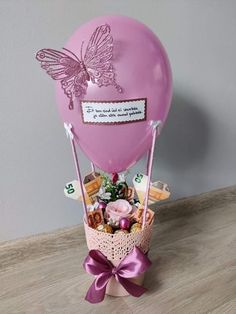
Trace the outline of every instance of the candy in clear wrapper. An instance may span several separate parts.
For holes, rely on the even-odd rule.
[[[116,229],[119,228],[119,221],[115,220],[112,219],[112,218],[108,218],[110,219],[107,219],[107,223],[111,226]]]

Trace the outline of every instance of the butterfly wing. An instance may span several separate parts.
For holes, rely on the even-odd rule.
[[[114,85],[119,92],[122,92],[122,88],[117,84],[115,70],[112,64],[111,60],[113,56],[113,38],[111,34],[110,35],[111,30],[109,25],[105,24],[100,26],[96,28],[90,39],[85,53],[84,60],[83,60],[87,71],[92,82],[100,87],[105,86]]]
[[[69,108],[72,109],[74,97],[80,97],[86,94],[86,90],[88,85],[87,82],[87,74],[83,69],[79,60],[78,61],[66,54],[66,53],[51,49],[42,49],[36,54],[36,58],[41,64],[41,66],[51,78],[55,80],[59,80],[66,96],[70,99],[70,103]]]

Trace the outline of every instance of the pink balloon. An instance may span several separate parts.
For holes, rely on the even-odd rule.
[[[99,86],[89,80],[86,93],[83,97],[77,98],[74,102],[74,110],[69,110],[68,105],[69,101],[62,88],[59,82],[56,87],[57,102],[63,122],[72,123],[77,142],[85,153],[93,162],[99,168],[109,173],[123,171],[135,164],[142,156],[146,152],[151,148],[151,133],[150,120],[161,120],[163,125],[166,119],[170,106],[172,91],[172,79],[170,66],[167,55],[161,43],[154,33],[142,23],[127,17],[119,16],[105,16],[97,18],[78,28],[68,41],[64,47],[71,51],[80,58],[80,53],[82,42],[84,42],[83,51],[85,51],[88,43],[93,33],[98,26],[106,24],[110,25],[111,33],[113,40],[113,56],[111,61],[116,73],[116,82],[123,88],[123,93],[119,93],[114,86]],[[140,98],[146,98],[146,120],[137,122],[117,124],[87,124],[83,122],[82,112],[80,104],[81,100],[106,101],[119,101]]]

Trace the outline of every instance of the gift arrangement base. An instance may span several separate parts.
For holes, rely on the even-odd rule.
[[[123,233],[111,234],[102,232],[92,228],[88,226],[86,222],[84,221],[85,232],[87,244],[89,250],[97,250],[101,251],[114,266],[118,266],[122,259],[131,252],[135,245],[145,254],[147,254],[149,250],[150,243],[152,232],[153,220],[150,225],[146,224],[143,230],[135,233],[129,233],[127,234]],[[112,296],[125,296],[130,295],[117,280],[113,276],[109,281],[106,288],[106,294]],[[142,285],[144,280],[144,274],[129,280],[139,285]]]

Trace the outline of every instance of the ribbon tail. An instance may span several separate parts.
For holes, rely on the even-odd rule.
[[[85,295],[85,300],[91,303],[97,303],[102,302],[105,296],[106,286],[102,287],[104,288],[96,289],[96,279],[95,279],[87,292],[86,297]]]
[[[109,273],[103,273],[97,276],[96,279],[95,279],[87,292],[85,299],[86,300],[91,303],[97,303],[102,302],[105,296],[106,288],[108,282],[112,275],[112,274],[108,272]]]
[[[118,275],[117,278],[120,284],[126,289],[129,294],[135,297],[139,297],[144,293],[148,290],[147,289],[130,281],[131,280],[122,277]]]

